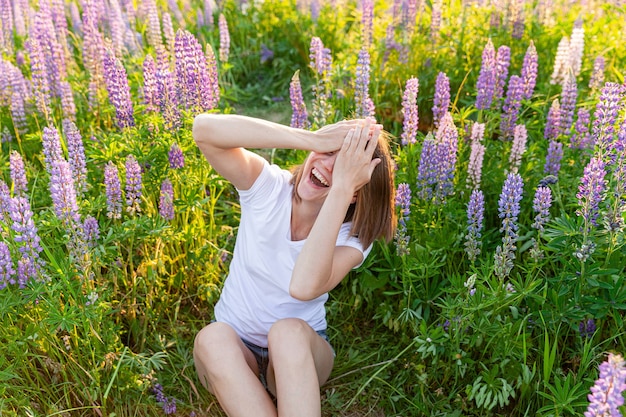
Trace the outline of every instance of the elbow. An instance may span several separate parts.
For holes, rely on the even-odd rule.
[[[317,294],[313,289],[300,286],[296,285],[292,282],[289,288],[289,293],[291,297],[300,301],[310,301],[316,298],[322,294]]]
[[[194,117],[192,129],[192,135],[195,142],[199,145],[203,143],[210,143],[210,134],[212,130],[211,128],[212,116],[208,114],[200,114]]]

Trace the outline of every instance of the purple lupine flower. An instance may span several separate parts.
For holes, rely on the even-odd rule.
[[[190,32],[179,29],[176,35],[175,46],[176,67],[175,71],[176,75],[176,85],[181,105],[185,108],[198,110],[210,110],[217,102],[213,96],[215,92],[213,84],[213,77],[212,70],[209,69],[207,60],[197,39]]]
[[[24,163],[22,158],[20,154],[16,151],[12,151],[10,155],[10,173],[11,179],[13,183],[13,190],[14,196],[25,196],[27,192],[28,188],[28,183]]]
[[[552,202],[552,193],[550,187],[542,186],[537,187],[533,201],[533,210],[537,213],[531,226],[536,229],[540,232],[544,232],[544,225],[548,222],[550,218],[550,214],[549,210],[551,206]]]
[[[579,18],[575,23],[570,38],[569,47],[569,51],[570,67],[572,71],[574,77],[578,76],[580,73],[582,65],[582,61],[584,50],[584,28],[582,24],[582,20]]]
[[[577,120],[575,124],[574,131],[571,137],[570,146],[571,148],[580,149],[585,149],[590,150],[593,146],[593,142],[589,127],[591,118],[589,110],[583,108],[579,108],[577,114]]]
[[[213,110],[217,105],[220,98],[220,91],[218,81],[218,74],[217,61],[213,49],[208,42],[206,45],[205,55],[207,67],[207,78],[204,83],[206,87],[202,90],[203,96],[203,108],[206,110]]]
[[[132,215],[141,212],[142,180],[141,173],[141,168],[134,155],[130,154],[126,159],[125,163],[126,177],[125,193],[127,206],[126,211]]]
[[[501,139],[506,140],[510,139],[513,135],[519,112],[523,93],[523,88],[522,79],[516,75],[510,77],[507,95],[503,107],[503,112],[501,116],[500,127],[500,131]]]
[[[374,104],[369,95],[370,71],[370,56],[366,48],[364,46],[359,52],[356,71],[355,92],[356,114],[357,118],[361,118],[374,117]]]
[[[602,153],[606,152],[610,150],[615,130],[615,124],[624,94],[624,88],[621,84],[613,83],[606,83],[602,89],[600,97],[596,107],[592,129],[592,135],[594,143],[598,147],[598,151]]]
[[[395,205],[400,208],[400,215],[398,221],[398,227],[395,236],[396,248],[398,256],[408,255],[410,252],[409,246],[410,237],[407,233],[407,221],[410,215],[411,191],[409,184],[405,183],[400,183],[396,189]]]
[[[230,50],[230,37],[227,20],[223,14],[220,14],[219,17],[218,22],[220,39],[219,56],[220,61],[223,63],[228,61]]]
[[[0,178],[0,221],[6,222],[8,218],[9,214],[10,206],[10,198],[11,200],[10,191],[8,185]]]
[[[147,111],[154,111],[158,110],[158,90],[156,74],[156,64],[152,55],[148,54],[147,55],[143,63],[143,75],[144,79],[143,90],[144,103]]]
[[[511,2],[511,15],[510,19],[513,23],[513,27],[512,36],[515,39],[521,39],[524,33],[525,23],[524,5],[525,1],[523,0],[516,0]]]
[[[475,261],[477,257],[481,252],[481,233],[484,221],[484,194],[480,189],[476,188],[472,192],[467,208],[467,232],[465,246],[465,250],[471,262]]]
[[[173,187],[171,182],[169,179],[165,179],[162,183],[161,187],[159,205],[159,212],[162,217],[167,220],[172,220],[174,217],[174,205],[173,207],[174,196]]]
[[[312,37],[310,45],[310,67],[319,75],[323,75],[325,73],[330,71],[330,50],[324,47],[323,43],[319,37]]]
[[[100,230],[98,221],[92,216],[87,216],[83,223],[83,231],[86,244],[91,248],[95,247],[100,236]]]
[[[568,37],[563,37],[560,41],[558,45],[552,75],[551,74],[550,84],[560,84],[564,78],[565,75],[571,70],[570,51],[570,43]]]
[[[515,126],[513,138],[513,143],[511,148],[511,152],[509,157],[510,171],[516,173],[519,169],[521,167],[522,157],[526,150],[527,139],[528,137],[527,130],[524,124],[519,124]]]
[[[204,19],[204,23],[207,27],[211,28],[214,24],[213,9],[211,0],[205,0],[203,1]]]
[[[546,123],[544,130],[544,138],[548,140],[556,140],[561,132],[561,112],[560,103],[558,99],[554,99],[548,113]]]
[[[20,245],[19,250],[22,256],[18,261],[17,278],[18,283],[21,289],[31,280],[35,280],[40,276],[43,260],[39,257],[42,250],[40,243],[40,239],[38,235],[38,230],[33,220],[33,213],[28,199],[24,197],[15,197],[10,200],[9,214],[12,221],[12,229],[16,234],[13,240]]]
[[[162,35],[156,2],[155,0],[145,0],[143,4],[145,14],[147,23],[147,28],[146,32],[148,44],[156,48],[162,46]]]
[[[481,183],[484,155],[486,148],[482,143],[482,135],[485,134],[473,133],[476,131],[480,131],[482,126],[482,130],[484,133],[484,124],[475,123],[472,129],[472,134],[471,149],[468,167],[467,185],[471,188],[475,189],[479,188]]]
[[[419,79],[412,77],[407,80],[402,102],[403,124],[403,130],[401,134],[401,141],[402,145],[413,144],[416,142],[416,136],[418,131],[419,117],[417,100],[419,85]]]
[[[592,74],[590,78],[589,85],[590,90],[599,90],[604,84],[605,57],[599,55],[594,61],[593,69]]]
[[[441,25],[443,4],[443,0],[433,0],[431,8],[431,22],[430,31],[431,39],[436,39],[439,35]]]
[[[77,195],[80,196],[87,190],[87,172],[84,147],[81,134],[72,120],[64,119],[63,122],[63,131],[66,137],[68,153],[68,159],[76,188]]]
[[[112,161],[109,161],[106,166],[104,172],[104,181],[107,199],[107,216],[113,219],[117,219],[121,218],[122,210],[122,201],[121,186],[119,177],[118,168],[114,165]]]
[[[126,71],[120,60],[114,55],[113,51],[109,49],[105,53],[103,61],[104,75],[105,82],[110,101],[116,109],[116,117],[117,125],[122,129],[134,126],[135,122],[133,112],[133,107],[128,79]]]
[[[618,354],[609,353],[607,360],[599,366],[599,376],[591,390],[591,394],[588,395],[589,403],[587,410],[584,414],[585,417],[621,416],[620,408],[624,403],[624,398],[623,393],[626,388],[626,364],[622,356]]]
[[[158,94],[157,94],[160,112],[163,114],[165,129],[177,129],[181,123],[181,117],[178,105],[178,99],[176,91],[174,75],[167,69],[157,69],[157,80]]]
[[[330,50],[324,46],[320,38],[312,37],[310,45],[309,65],[314,72],[317,82],[313,84],[312,89],[314,95],[312,116],[313,116],[313,125],[318,128],[326,124],[327,115],[332,110],[328,101],[330,94],[329,88],[330,76],[332,65],[332,59]]]
[[[44,127],[42,135],[42,139],[44,158],[46,169],[50,175],[55,162],[60,159],[64,159],[60,138],[58,131],[54,126],[49,127]]]
[[[361,0],[362,18],[361,17],[362,33],[362,43],[366,49],[372,42],[373,25],[374,11],[374,0]]]
[[[447,112],[450,105],[450,86],[449,79],[444,72],[439,72],[436,81],[435,86],[434,101],[432,110],[433,114],[433,124],[437,129],[442,119]]]
[[[491,39],[489,39],[483,50],[482,55],[482,63],[476,86],[477,90],[476,103],[475,105],[477,109],[486,109],[490,108],[495,92],[497,71],[496,64],[495,49]]]
[[[292,114],[290,127],[306,129],[308,126],[308,116],[306,106],[304,102],[299,76],[299,69],[294,74],[291,80],[289,89],[291,106],[292,108]]]
[[[585,168],[579,187],[579,191],[576,196],[578,200],[579,208],[576,212],[577,215],[582,216],[585,221],[585,231],[588,232],[592,226],[597,226],[597,219],[599,215],[599,205],[604,199],[608,181],[604,178],[606,177],[605,162],[599,157],[595,156],[589,162]]]
[[[23,95],[16,91],[14,91],[11,96],[10,106],[11,116],[13,120],[13,124],[19,133],[25,133],[27,129],[27,125],[26,114],[24,106],[24,99]]]
[[[169,50],[173,52],[175,37],[173,27],[171,14],[167,12],[163,12],[162,17],[162,24],[163,34],[167,45]]]
[[[562,143],[558,142],[555,140],[550,140],[547,152],[546,159],[544,166],[544,172],[548,175],[558,176],[560,170],[561,164],[561,160],[563,156],[563,148]]]
[[[61,104],[64,117],[75,121],[76,112],[76,108],[73,95],[72,89],[70,83],[66,81],[62,81],[59,86],[60,90],[61,100]]]
[[[498,103],[500,99],[504,96],[504,90],[508,76],[509,69],[510,63],[510,47],[503,45],[498,48],[495,60],[496,62],[496,82],[494,91],[494,95],[493,99],[494,103]]]
[[[572,75],[567,76],[562,85],[560,116],[560,122],[559,124],[561,133],[567,136],[570,135],[574,117],[578,92],[576,81]]]
[[[63,159],[59,159],[53,163],[51,173],[49,186],[55,212],[56,216],[63,222],[66,227],[74,227],[74,224],[80,220],[78,209],[74,179],[69,163]]]
[[[532,96],[535,88],[538,70],[538,55],[533,42],[531,40],[529,47],[528,47],[523,61],[523,65],[521,71],[521,75],[523,90],[522,99],[529,100]]]
[[[161,404],[163,410],[166,415],[175,414],[176,412],[176,398],[170,398],[166,397],[163,391],[163,387],[158,382],[153,386],[152,390],[155,396],[156,401]]]
[[[435,136],[437,143],[434,163],[436,168],[436,181],[435,194],[437,203],[444,203],[447,196],[452,194],[454,185],[454,176],[456,165],[458,146],[458,133],[450,112],[446,112],[441,121]]]
[[[437,172],[435,162],[437,151],[437,147],[433,134],[429,132],[422,143],[421,155],[418,167],[418,176],[417,180],[418,192],[418,196],[423,199],[428,199],[432,198],[432,185],[436,183],[437,177]]]
[[[15,271],[13,265],[13,263],[9,249],[6,243],[0,240],[0,290],[4,289],[7,285],[11,285],[15,284]]]
[[[263,64],[272,60],[274,56],[274,51],[268,48],[265,44],[261,44],[260,59],[261,64]]]
[[[50,115],[51,111],[50,107],[52,86],[50,84],[46,66],[46,55],[44,51],[44,47],[41,43],[39,37],[36,33],[32,33],[29,37],[26,44],[30,59],[32,84],[37,109],[44,115]]]
[[[184,155],[181,149],[177,143],[173,143],[170,148],[168,155],[169,165],[171,169],[179,169],[183,168],[185,164],[185,160]]]
[[[502,240],[502,244],[497,247],[495,255],[495,273],[498,277],[503,278],[507,277],[514,266],[513,261],[515,258],[516,244],[518,237],[518,231],[519,227],[516,222],[520,211],[520,202],[522,198],[523,186],[523,181],[520,175],[516,173],[509,173],[506,179],[500,196],[498,212],[499,216],[502,220],[502,226],[499,231],[504,233]]]
[[[586,319],[588,320],[584,320],[579,323],[579,332],[582,338],[584,339],[588,339],[592,337],[596,330],[596,326],[594,320],[592,319]]]

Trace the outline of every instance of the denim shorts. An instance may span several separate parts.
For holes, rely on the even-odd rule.
[[[267,380],[267,372],[269,360],[268,348],[264,348],[256,345],[242,338],[241,339],[244,344],[253,354],[256,360],[258,366],[259,372],[259,378],[266,389],[268,389]],[[315,331],[319,335],[328,343],[333,353],[333,357],[335,356],[335,352],[333,348],[330,344],[329,339],[327,335],[326,330]]]

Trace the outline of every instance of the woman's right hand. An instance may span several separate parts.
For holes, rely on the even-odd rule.
[[[352,128],[356,128],[359,124],[365,121],[362,119],[354,119],[352,120],[345,120],[321,127],[321,128],[314,132],[315,137],[311,145],[312,149],[311,150],[318,153],[326,153],[339,151],[341,148],[345,138]]]

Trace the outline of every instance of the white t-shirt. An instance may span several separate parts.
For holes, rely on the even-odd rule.
[[[324,304],[328,298],[328,293],[309,301],[302,301],[289,296],[289,286],[294,264],[306,240],[291,241],[290,230],[293,186],[289,182],[293,174],[266,162],[261,173],[249,190],[239,190],[241,209],[241,218],[232,261],[220,298],[215,307],[216,320],[230,324],[241,337],[261,347],[266,347],[268,330],[277,320],[285,318],[299,318],[305,321],[316,331],[327,329]],[[336,246],[351,246],[363,252],[363,259],[370,253],[371,245],[365,251],[358,238],[349,236],[351,224],[347,222],[341,226]]]

